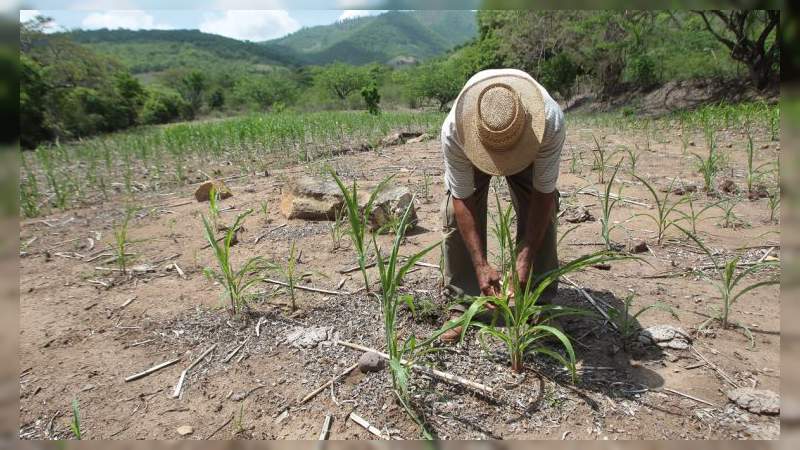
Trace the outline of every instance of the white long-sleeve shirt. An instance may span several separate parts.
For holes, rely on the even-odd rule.
[[[463,93],[466,88],[484,79],[499,75],[512,75],[523,76],[531,80],[534,86],[541,91],[545,107],[545,130],[538,154],[533,164],[533,188],[542,193],[550,193],[555,190],[558,177],[561,154],[566,132],[563,112],[558,104],[541,85],[525,72],[515,69],[492,69],[479,72],[472,76],[461,91]],[[445,186],[456,198],[465,199],[475,192],[474,175],[474,166],[463,151],[463,141],[458,134],[455,118],[456,99],[442,126],[441,137],[445,169]]]

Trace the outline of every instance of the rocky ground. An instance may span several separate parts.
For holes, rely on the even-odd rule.
[[[256,255],[284,264],[294,241],[301,286],[332,292],[296,291],[297,311],[291,311],[289,297],[280,285],[261,283],[248,321],[230,319],[224,308],[220,286],[203,275],[203,268],[215,265],[202,233],[201,214],[208,214],[208,204],[193,199],[194,185],[166,194],[142,194],[136,199],[141,208],[130,227],[135,268],[131,276],[107,269],[112,226],[124,213],[121,199],[20,223],[20,439],[68,439],[72,401],[78,399],[84,439],[316,439],[327,415],[332,419],[330,439],[378,439],[349,417],[352,412],[369,422],[384,437],[417,439],[419,429],[394,402],[388,369],[364,373],[355,368],[303,404],[300,399],[356,364],[363,353],[338,344],[344,341],[382,350],[383,332],[378,302],[364,291],[360,272],[343,273],[357,264],[346,237],[338,248],[332,243],[330,221],[287,218],[289,185],[304,175],[320,180],[327,164],[346,180],[369,186],[394,173],[394,184],[414,195],[418,222],[402,249],[409,254],[441,238],[442,163],[437,139],[344,154],[334,159],[225,180],[233,195],[221,202],[223,222],[249,208],[254,209],[232,251],[236,264]],[[776,395],[780,382],[780,331],[779,286],[770,286],[747,294],[736,306],[731,318],[752,330],[755,346],[740,329],[698,328],[719,301],[713,285],[686,271],[709,263],[697,246],[672,229],[662,245],[655,243],[653,223],[640,215],[654,202],[643,186],[628,174],[618,176],[628,202],[620,204],[613,217],[620,225],[613,240],[638,253],[650,265],[627,261],[587,270],[569,277],[603,307],[621,308],[624,297],[635,290],[638,308],[658,301],[675,311],[651,310],[637,318],[644,331],[634,342],[624,342],[609,324],[592,318],[569,319],[559,324],[575,340],[580,378],[574,385],[564,370],[543,357],[528,357],[524,374],[512,373],[504,349],[493,341],[482,347],[473,331],[461,345],[444,346],[421,363],[493,388],[491,396],[419,373],[413,380],[412,398],[431,429],[444,439],[767,439],[779,437]],[[567,139],[559,184],[561,195],[560,232],[576,227],[559,246],[560,259],[566,261],[599,249],[599,198],[578,192],[596,186],[597,174],[581,164],[573,174],[570,157],[582,150],[588,163],[593,133],[608,146],[641,144],[641,135],[573,126]],[[769,222],[767,199],[755,197],[736,206],[737,227],[721,228],[716,208],[697,227],[708,245],[722,256],[741,255],[743,263],[780,257],[779,225]],[[441,293],[438,251],[410,274],[401,290],[416,296],[417,314],[402,310],[399,327],[402,335],[428,336],[443,324],[447,304]],[[679,196],[702,184],[690,154],[683,155],[677,131],[641,153],[636,173],[665,188],[678,176]],[[742,190],[745,142],[739,132],[719,132],[720,147],[729,157],[732,169],[724,176]],[[564,282],[556,303],[592,309],[581,290]],[[779,157],[778,143],[757,139],[759,163]],[[208,349],[212,349],[187,373],[179,398],[172,398],[180,373]],[[179,357],[176,363],[128,383],[126,377]],[[747,284],[768,279],[775,272],[762,272],[750,277]],[[507,202],[507,191],[497,182],[498,193]]]

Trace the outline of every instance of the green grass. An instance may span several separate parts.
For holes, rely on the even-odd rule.
[[[622,186],[618,191],[616,198],[612,198],[611,190],[622,161],[620,161],[616,166],[608,183],[605,185],[604,194],[600,196],[601,210],[601,215],[600,219],[601,225],[601,237],[608,250],[614,250],[614,245],[611,239],[611,233],[618,225],[613,224],[611,216],[614,208],[621,197]]]

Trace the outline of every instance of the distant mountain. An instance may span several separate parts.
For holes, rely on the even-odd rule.
[[[274,66],[294,66],[300,64],[291,50],[275,47],[267,47],[256,43],[238,40],[195,30],[102,30],[81,30],[64,33],[70,38],[99,52],[113,56],[118,59],[134,73],[158,72],[169,69],[185,67],[203,70],[219,69],[232,65],[262,68]]]
[[[476,36],[477,30],[474,11],[392,11],[380,15],[355,18],[328,25],[305,28],[282,38],[266,42],[264,46],[278,53],[293,51],[297,60],[304,64],[326,64],[334,62],[345,62],[353,64],[365,64],[373,62],[386,63],[393,61],[422,60],[440,55],[453,48],[470,40]]]
[[[477,33],[474,13],[469,11],[417,11],[403,12],[391,11],[380,15],[355,18],[328,25],[305,28],[280,39],[259,43],[238,40],[195,30],[78,30],[63,34],[99,53],[115,57],[136,74],[154,73],[176,68],[189,68],[208,71],[233,70],[261,71],[281,68],[342,62],[360,65],[375,62],[400,66],[437,56],[472,39]]]

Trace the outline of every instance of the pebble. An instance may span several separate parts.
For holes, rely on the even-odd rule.
[[[192,426],[186,425],[184,425],[177,428],[177,433],[182,436],[187,436],[193,434],[194,430]]]
[[[384,359],[380,357],[377,353],[373,352],[366,352],[361,355],[358,361],[358,368],[362,373],[377,372],[381,370],[385,367],[385,363]]]

